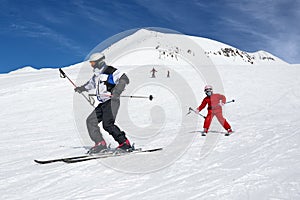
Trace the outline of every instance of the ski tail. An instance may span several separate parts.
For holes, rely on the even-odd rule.
[[[83,156],[79,156],[67,157],[55,159],[45,160],[34,160],[36,163],[41,164],[45,164],[57,162],[62,162],[66,160],[79,159],[80,159],[90,156],[88,155],[81,155]]]

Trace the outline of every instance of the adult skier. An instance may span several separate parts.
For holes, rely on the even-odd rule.
[[[150,72],[151,74],[152,72],[152,77],[150,78],[155,78],[156,77],[155,74],[157,71],[154,67],[153,68]]]
[[[98,125],[101,121],[103,124],[103,128],[117,141],[119,145],[117,148],[127,151],[130,151],[132,148],[129,141],[126,136],[124,131],[121,131],[118,126],[115,125],[115,121],[116,117],[120,104],[120,96],[125,87],[129,82],[128,76],[117,69],[111,66],[108,66],[105,61],[105,55],[102,53],[95,53],[90,56],[89,61],[94,73],[92,77],[88,82],[81,86],[75,88],[74,90],[79,93],[93,89],[96,89],[97,100],[100,101],[98,105],[94,110],[87,118],[86,123],[90,138],[96,143],[89,151],[90,154],[96,154],[94,153],[104,152],[107,148],[106,143],[100,131],[100,127]]]
[[[198,113],[202,110],[208,105],[207,110],[208,108],[208,112],[204,122],[203,129],[204,127],[203,131],[204,135],[208,132],[211,122],[214,116],[216,116],[221,125],[227,130],[227,134],[225,135],[229,135],[232,131],[231,127],[227,121],[223,116],[222,111],[222,107],[225,103],[226,102],[226,98],[224,95],[220,94],[215,94],[213,93],[213,89],[211,85],[206,85],[204,89],[206,96],[203,100],[201,104],[197,109]]]

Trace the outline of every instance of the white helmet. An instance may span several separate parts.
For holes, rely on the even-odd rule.
[[[105,59],[105,55],[102,53],[93,53],[89,58],[90,63],[92,61],[97,61],[103,59]]]
[[[207,85],[204,87],[204,91],[211,90],[213,90],[213,87],[211,85]]]

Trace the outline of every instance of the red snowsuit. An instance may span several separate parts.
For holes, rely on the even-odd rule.
[[[199,112],[203,109],[204,109],[207,104],[208,104],[208,113],[205,119],[203,128],[207,130],[209,129],[211,122],[214,116],[216,116],[221,125],[227,130],[232,128],[231,127],[222,114],[222,108],[219,104],[221,99],[222,103],[224,103],[226,102],[226,98],[224,95],[218,94],[213,94],[210,96],[208,96],[204,98],[201,104],[197,109]]]

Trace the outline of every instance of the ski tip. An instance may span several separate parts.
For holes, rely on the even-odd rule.
[[[158,148],[150,149],[143,150],[145,149],[140,148],[140,149],[136,151],[138,152],[151,152],[160,151],[164,149],[161,147]]]
[[[42,164],[46,164],[47,162],[36,160],[34,160],[35,163]]]
[[[160,151],[164,149],[161,147],[160,148],[152,149],[149,150],[151,151]]]

